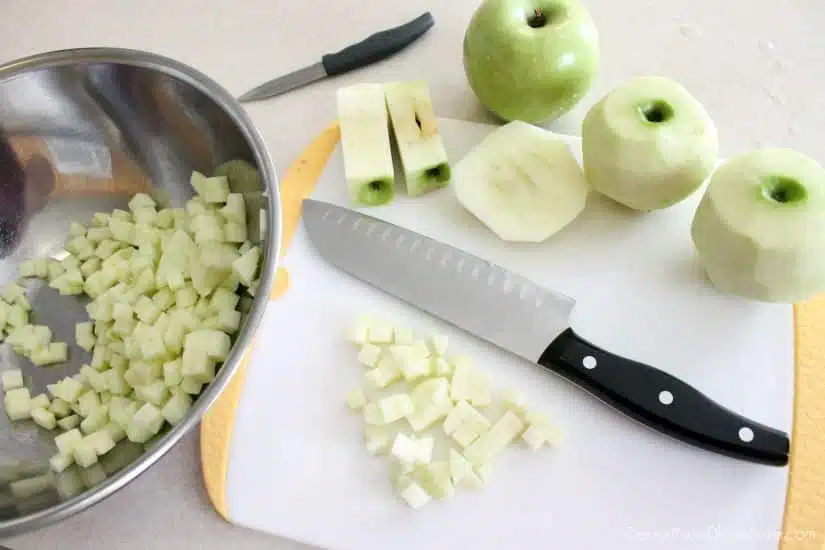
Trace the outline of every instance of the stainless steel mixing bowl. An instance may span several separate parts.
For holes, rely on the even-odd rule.
[[[125,207],[132,194],[152,189],[178,206],[193,195],[188,180],[193,169],[209,174],[223,162],[241,158],[258,167],[259,185],[234,191],[246,193],[250,236],[259,234],[259,224],[264,223],[261,289],[269,288],[275,271],[281,232],[280,201],[275,173],[263,140],[244,111],[228,92],[197,70],[168,58],[133,50],[97,48],[56,51],[19,60],[0,66],[0,286],[16,279],[20,261],[61,253],[70,221],[89,223],[93,213]],[[0,411],[0,537],[34,529],[68,517],[109,496],[145,471],[195,425],[232,377],[261,318],[266,302],[265,292],[259,292],[247,310],[229,356],[210,385],[206,386],[183,421],[147,446],[124,442],[104,457],[94,471],[84,471],[74,466],[64,474],[50,474],[47,461],[54,454],[53,435],[29,423],[11,423]],[[0,346],[0,370],[22,367],[34,394],[46,391],[46,385],[77,372],[81,364],[90,362],[89,354],[74,344],[74,324],[87,318],[81,297],[61,296],[49,287],[30,285],[29,297],[38,323],[51,326],[55,340],[69,343],[70,363],[53,368],[37,367],[14,353],[7,344]],[[40,490],[22,499],[11,493],[9,483],[29,478]]]

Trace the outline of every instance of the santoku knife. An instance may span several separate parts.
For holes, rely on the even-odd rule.
[[[575,302],[572,298],[544,288],[497,265],[422,235],[367,215],[327,203],[305,199],[302,216],[308,236],[322,258],[339,269],[461,329],[560,375],[630,417],[658,431],[695,446],[731,457],[767,465],[784,466],[788,463],[789,441],[786,433],[750,420],[718,404],[695,388],[665,372],[633,360],[617,356],[586,341],[570,328],[569,321]]]
[[[314,64],[269,81],[245,93],[237,99],[241,102],[250,102],[274,97],[321,79],[345,73],[380,61],[404,49],[426,33],[434,24],[434,18],[430,12],[426,12],[420,16],[400,26],[375,33],[360,42],[351,45],[335,53],[323,55],[320,61]]]

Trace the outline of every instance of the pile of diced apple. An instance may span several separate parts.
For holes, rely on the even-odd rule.
[[[262,249],[248,240],[246,203],[242,194],[230,192],[230,184],[226,176],[207,177],[195,171],[190,181],[197,194],[181,208],[160,208],[148,194],[137,194],[128,202],[129,209],[95,214],[89,227],[73,222],[69,229],[69,240],[60,258],[37,258],[21,263],[21,278],[41,278],[62,295],[86,295],[91,299],[85,307],[91,320],[76,324],[76,344],[91,353],[91,359],[78,373],[48,386],[48,393],[32,396],[19,369],[5,370],[1,376],[6,413],[12,421],[30,419],[42,428],[62,432],[54,438],[58,453],[49,462],[57,473],[74,464],[87,469],[123,439],[146,444],[167,425],[176,425],[185,417],[195,398],[214,377],[221,363],[226,359],[241,321],[240,303],[243,293],[255,295]],[[0,301],[0,325],[7,335],[5,341],[37,366],[58,363],[68,360],[67,343],[52,342],[52,333],[48,326],[29,324],[31,307],[22,281],[9,284]]]
[[[500,399],[494,399],[489,375],[474,366],[471,359],[464,355],[447,356],[448,337],[436,334],[424,339],[416,338],[412,330],[394,325],[369,315],[362,315],[347,334],[347,340],[358,346],[358,360],[365,368],[364,385],[351,391],[347,397],[347,405],[354,411],[361,411],[365,425],[365,444],[369,454],[390,456],[393,485],[409,506],[417,508],[434,499],[444,499],[453,495],[457,487],[481,489],[487,481],[495,459],[519,439],[534,452],[546,444],[559,442],[559,434],[544,415],[527,409],[520,393],[513,389],[504,390]]]

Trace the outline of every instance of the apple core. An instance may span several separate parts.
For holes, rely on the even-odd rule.
[[[780,204],[791,204],[804,202],[807,197],[807,191],[804,185],[794,178],[783,176],[770,176],[763,179],[761,189],[763,197]]]
[[[424,174],[425,178],[429,179],[433,179],[438,181],[442,181],[449,178],[449,166],[443,163],[434,167],[427,169]]]
[[[392,197],[392,190],[393,181],[377,179],[371,181],[367,184],[362,186],[358,194],[358,202],[363,205],[368,206],[379,206],[387,203]]]
[[[652,100],[644,103],[638,106],[638,111],[645,121],[652,124],[658,124],[666,122],[673,118],[675,112],[672,106],[667,102],[663,100]]]

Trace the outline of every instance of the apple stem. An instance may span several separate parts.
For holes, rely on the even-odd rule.
[[[534,12],[528,19],[528,25],[533,28],[538,28],[542,27],[547,23],[547,19],[542,9],[540,8],[535,8]]]

